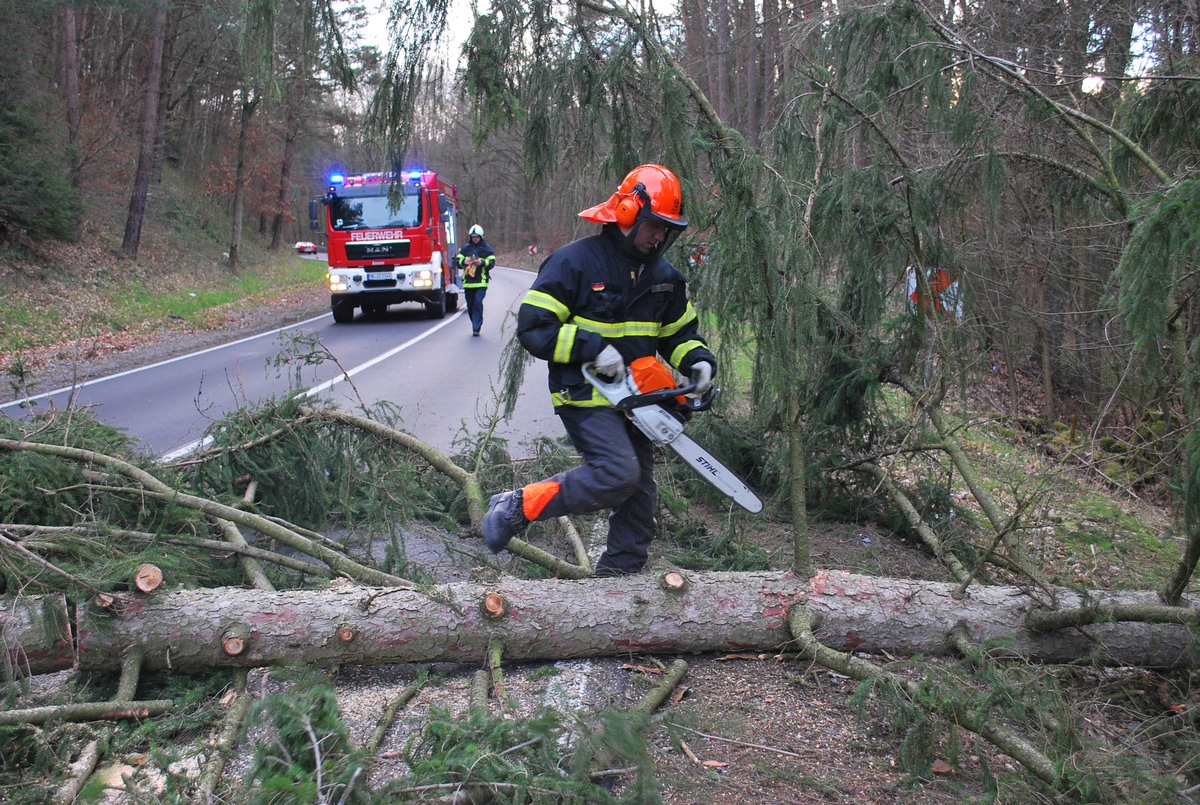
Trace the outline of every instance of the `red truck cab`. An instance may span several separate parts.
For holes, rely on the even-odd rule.
[[[310,203],[311,226],[320,229],[322,214],[327,237],[328,283],[331,296],[331,310],[336,323],[352,322],[357,307],[366,315],[380,315],[393,303],[421,302],[431,318],[440,318],[457,309],[460,290],[454,259],[457,252],[457,198],[455,185],[443,181],[435,172],[413,170],[402,173],[331,174],[326,194]]]

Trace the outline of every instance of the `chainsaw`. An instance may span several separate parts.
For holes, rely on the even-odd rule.
[[[607,380],[595,373],[591,363],[582,366],[584,378],[619,410],[624,412],[638,429],[654,443],[670,447],[703,479],[751,513],[759,513],[763,507],[762,501],[738,476],[684,433],[685,425],[693,413],[709,409],[718,390],[711,388],[697,396],[695,383],[646,391],[635,381],[635,368],[628,368],[622,376]]]

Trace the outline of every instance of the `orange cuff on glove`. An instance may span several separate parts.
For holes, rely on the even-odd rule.
[[[556,481],[544,481],[527,485],[523,489],[522,507],[524,516],[530,521],[536,520],[548,504],[558,493],[560,489],[560,483]]]

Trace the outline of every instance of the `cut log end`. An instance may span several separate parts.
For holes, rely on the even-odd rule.
[[[683,574],[677,571],[669,571],[662,576],[661,583],[664,590],[677,592],[684,590],[687,586],[687,581]]]
[[[227,630],[221,637],[222,649],[227,656],[239,656],[246,650],[248,641],[246,630],[240,627],[234,627]]]
[[[164,575],[161,569],[155,565],[151,564],[142,564],[136,569],[133,579],[133,584],[136,589],[143,593],[150,593],[159,587],[162,583]]]
[[[497,593],[487,593],[484,597],[482,607],[484,614],[492,618],[503,618],[507,613],[507,604],[503,596]]]

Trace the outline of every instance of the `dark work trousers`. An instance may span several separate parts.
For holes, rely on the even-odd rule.
[[[657,486],[653,476],[654,458],[653,444],[621,412],[611,408],[576,408],[565,406],[557,410],[573,445],[585,463],[550,479],[560,483],[560,490],[537,518],[541,520],[569,514],[584,514],[611,507],[606,550],[597,563],[596,575],[617,575],[640,572],[645,565],[650,544],[656,534]]]
[[[483,287],[464,288],[466,309],[474,332],[480,331],[483,321],[483,301],[488,288],[484,285]]]

